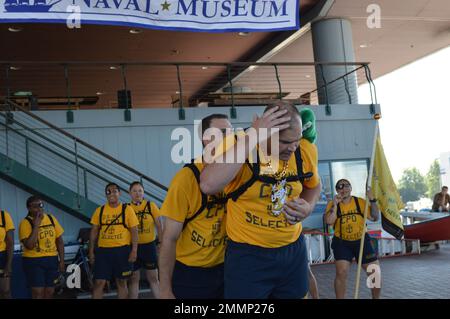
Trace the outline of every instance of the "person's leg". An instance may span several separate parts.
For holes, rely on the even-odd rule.
[[[310,294],[312,299],[319,299],[319,293],[318,288],[317,281],[312,271],[310,265],[309,268],[309,294]]]
[[[45,288],[43,287],[31,287],[31,291],[32,299],[43,299],[45,298],[45,294],[44,292]]]
[[[113,268],[111,254],[111,249],[103,248],[97,248],[95,252],[94,273],[94,281],[92,291],[92,299],[103,299],[104,290],[106,285],[108,281],[112,279],[112,274]]]
[[[138,299],[139,289],[140,273],[140,269],[138,269],[134,271],[128,282],[128,298],[131,299]]]
[[[146,269],[145,272],[147,280],[148,281],[152,291],[154,298],[159,299],[160,294],[159,291],[159,287],[158,270],[156,269]]]
[[[10,287],[10,278],[8,277],[0,277],[0,299],[9,299],[11,298]]]
[[[44,290],[44,299],[53,299],[54,293],[55,288],[53,287],[45,287]]]
[[[116,278],[116,283],[117,289],[118,299],[126,299],[128,298],[128,294],[127,279],[122,279]]]
[[[362,268],[365,270],[368,277],[368,284],[370,284],[373,299],[380,299],[381,291],[381,273],[380,266],[378,260],[368,263],[362,265]]]
[[[54,287],[57,280],[59,274],[58,265],[58,257],[54,256],[55,257],[43,257],[41,262],[44,273],[45,286],[44,293],[44,299],[53,299],[55,290]]]
[[[229,240],[226,252],[224,267],[224,299],[267,299],[270,295],[275,287],[277,282],[279,281],[277,260],[273,256],[270,250],[255,246],[235,243]]]
[[[92,292],[92,299],[103,299],[103,293],[106,282],[106,280],[102,279],[95,279],[94,282],[94,284]]]
[[[336,267],[336,271],[335,286],[336,299],[343,299],[345,298],[346,290],[346,283],[350,266],[351,264],[349,261],[345,260],[337,260],[335,263]]]

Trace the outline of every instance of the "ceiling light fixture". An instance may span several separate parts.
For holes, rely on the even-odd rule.
[[[250,35],[250,32],[239,32],[238,35],[241,36],[245,37],[246,36]]]
[[[206,70],[209,68],[206,66],[202,66],[201,68],[202,70]]]
[[[138,34],[142,33],[142,30],[138,29],[131,29],[128,31],[132,34]]]
[[[115,70],[119,68],[115,66],[114,66],[110,66],[109,69],[111,70]]]
[[[19,70],[22,68],[14,66],[10,66],[10,68],[8,69],[15,71]]]
[[[367,48],[370,46],[367,44],[362,44],[358,46],[361,48]]]

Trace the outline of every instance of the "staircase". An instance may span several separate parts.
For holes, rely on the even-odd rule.
[[[140,181],[144,186],[146,198],[161,205],[168,188],[149,177],[112,157],[68,132],[57,127],[11,101],[6,100],[0,107],[0,177],[17,186],[33,194],[38,194],[45,200],[66,212],[84,221],[89,221],[92,214],[97,207],[105,202],[104,188],[108,182],[114,182],[122,188],[122,201],[131,201],[127,192],[129,184],[133,181]]]

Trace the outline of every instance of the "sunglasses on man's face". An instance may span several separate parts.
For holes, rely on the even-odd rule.
[[[336,189],[341,190],[345,188],[347,188],[347,189],[351,187],[351,186],[352,185],[343,183],[338,185],[337,184]]]
[[[106,190],[106,195],[110,195],[114,193],[115,194],[120,192],[119,190],[115,188],[116,189],[109,190],[111,189]]]

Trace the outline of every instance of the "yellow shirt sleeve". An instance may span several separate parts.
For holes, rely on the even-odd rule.
[[[7,232],[15,229],[12,218],[8,212],[5,212],[5,231]]]
[[[64,230],[57,219],[56,219],[54,215],[51,215],[51,216],[53,219],[55,226],[56,238],[60,237],[64,232]]]
[[[126,224],[128,228],[130,228],[135,227],[139,225],[139,223],[138,219],[134,210],[131,206],[127,205],[125,212],[126,220]]]
[[[184,222],[190,210],[189,199],[186,189],[189,189],[189,181],[192,177],[189,175],[193,175],[189,168],[183,168],[175,175],[169,187],[169,189],[160,211],[160,215],[165,216],[181,223]]]
[[[93,225],[98,225],[96,226],[100,225],[99,219],[99,215],[101,207],[98,207],[95,211],[91,219],[90,223]]]
[[[160,210],[156,203],[152,202],[151,201],[150,207],[151,205],[151,209],[152,215],[155,217],[153,218],[158,218],[162,215],[160,215]]]
[[[19,240],[21,241],[28,238],[31,234],[32,230],[32,227],[28,220],[24,219],[23,219],[20,224],[19,227]]]
[[[303,163],[303,167],[304,173],[311,172],[314,174],[311,178],[305,180],[303,184],[306,187],[311,189],[317,187],[320,183],[320,178],[318,170],[318,151],[316,145],[311,143],[305,139],[302,138],[300,141],[300,145]]]

